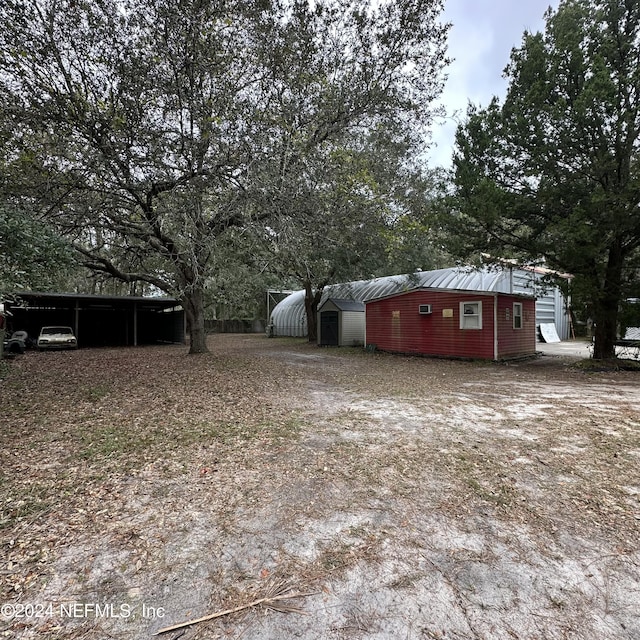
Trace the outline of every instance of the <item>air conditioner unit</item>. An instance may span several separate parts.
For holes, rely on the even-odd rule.
[[[431,304],[423,304],[419,305],[419,314],[425,315],[433,313],[432,312],[432,308]]]

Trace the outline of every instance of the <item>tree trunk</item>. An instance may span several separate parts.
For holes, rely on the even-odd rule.
[[[180,298],[186,315],[190,338],[190,354],[208,353],[206,341],[204,305],[204,294],[201,289],[197,288],[186,293]]]
[[[617,336],[618,306],[619,300],[611,296],[604,292],[602,298],[598,301],[595,311],[594,350],[593,359],[610,359],[616,357],[615,350],[615,343]]]
[[[622,294],[621,279],[624,257],[618,245],[610,249],[605,278],[600,294],[595,306],[595,328],[594,359],[606,359],[615,358],[615,344],[617,337],[619,305]]]
[[[323,288],[319,288],[314,293],[310,282],[304,282],[305,294],[305,310],[307,319],[308,337],[308,341],[312,343],[317,342],[317,309],[322,296]]]

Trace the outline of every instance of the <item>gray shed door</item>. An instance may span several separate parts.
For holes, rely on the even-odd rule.
[[[339,346],[338,334],[339,332],[338,311],[327,311],[320,312],[321,346]]]

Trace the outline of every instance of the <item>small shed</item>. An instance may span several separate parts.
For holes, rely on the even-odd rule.
[[[318,309],[317,335],[318,345],[323,346],[360,346],[364,344],[365,322],[365,306],[363,302],[348,299],[328,298]]]
[[[366,343],[384,351],[421,355],[477,359],[501,360],[536,355],[536,331],[535,300],[532,296],[494,292],[427,289],[418,289],[366,302]]]

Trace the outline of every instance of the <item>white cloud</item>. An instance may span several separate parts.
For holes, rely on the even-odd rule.
[[[464,119],[469,101],[486,107],[494,95],[503,98],[508,82],[501,76],[508,62],[512,48],[520,46],[524,31],[536,32],[544,29],[544,14],[549,6],[557,8],[558,0],[447,0],[443,20],[452,22],[448,45],[448,56],[455,59],[447,70],[448,78],[441,100],[448,117],[434,124],[432,137],[433,145],[429,154],[431,166],[450,166],[452,150],[457,122]]]

